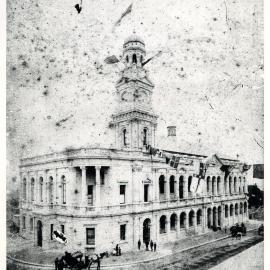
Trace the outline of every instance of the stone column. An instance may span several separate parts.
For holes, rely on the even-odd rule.
[[[202,212],[202,230],[204,233],[207,227],[207,208],[204,206],[203,205]]]
[[[154,179],[155,183],[154,181],[155,195],[155,201],[159,201],[159,179],[158,174],[156,169],[154,172]]]
[[[177,240],[179,238],[180,232],[180,217],[177,213],[176,216],[176,234]]]
[[[229,194],[229,176],[227,176],[226,189],[226,194]]]
[[[247,193],[248,193],[247,180],[245,177],[244,182],[244,192]]]
[[[176,173],[175,178],[175,194],[177,201],[179,198],[179,173]]]
[[[31,203],[31,181],[30,172],[28,172],[27,175],[27,202],[30,203]]]
[[[100,207],[100,174],[101,166],[95,166],[96,172],[96,207]]]
[[[87,205],[86,190],[87,190],[86,175],[86,167],[84,166],[82,166],[80,167],[82,175],[81,178],[81,204],[82,208],[83,206]]]
[[[184,177],[183,184],[183,198],[186,198],[184,199],[188,198],[188,181],[187,177]]]
[[[170,197],[170,189],[169,186],[170,188],[169,181],[169,173],[167,169],[166,171],[165,178],[166,192],[166,200],[169,201]]]
[[[156,240],[157,244],[159,240],[159,223],[158,216],[159,215],[155,214],[155,224],[154,225],[156,229],[155,231],[156,235],[154,236]]]
[[[189,213],[186,209],[185,214],[186,212],[186,218],[185,229],[188,230],[189,226],[189,217],[188,213]]]
[[[217,178],[215,178],[214,187],[214,195],[217,195],[218,194],[217,189]]]
[[[166,215],[166,227],[167,239],[169,242],[170,238],[170,216],[168,215]]]
[[[34,199],[35,203],[39,203],[40,201],[40,191],[39,193],[40,189],[40,184],[38,175],[38,171],[36,171],[36,176],[34,192],[35,192],[34,197]]]
[[[194,230],[196,234],[197,231],[197,211],[194,211]]]
[[[58,188],[59,183],[58,182],[58,178],[57,169],[55,169],[55,175],[54,173],[55,178],[54,176],[55,180],[54,182],[55,184],[54,186],[55,190],[54,203],[57,204],[58,204],[58,192],[59,186]]]

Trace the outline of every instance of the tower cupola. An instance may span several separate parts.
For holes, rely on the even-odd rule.
[[[124,41],[123,48],[123,57],[125,65],[128,67],[135,65],[141,67],[144,61],[146,53],[145,48],[145,44],[142,38],[141,38],[135,34],[133,34]]]

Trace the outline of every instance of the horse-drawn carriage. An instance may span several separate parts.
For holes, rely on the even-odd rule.
[[[55,263],[56,269],[59,270],[69,269],[76,270],[81,270],[85,269],[90,270],[93,264],[97,264],[97,269],[99,269],[101,260],[104,256],[108,256],[108,252],[104,252],[99,254],[95,254],[94,256],[89,259],[89,257],[85,256],[83,260],[83,254],[78,251],[73,253],[65,252],[65,255],[61,257],[61,259],[56,258]]]
[[[233,225],[230,229],[231,235],[234,239],[235,236],[236,239],[239,238],[241,239],[241,237],[246,235],[246,228],[243,222],[240,227],[238,223],[235,225]]]

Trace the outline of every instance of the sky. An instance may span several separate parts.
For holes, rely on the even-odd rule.
[[[123,64],[106,65],[103,60],[108,56],[113,54],[120,58],[124,40],[135,31],[146,43],[147,58],[162,50],[162,54],[151,61],[146,66],[151,80],[155,85],[153,92],[153,109],[159,116],[158,123],[157,144],[161,145],[167,135],[167,125],[177,125],[177,150],[185,152],[206,154],[217,153],[223,156],[239,159],[249,163],[263,163],[263,75],[264,71],[263,54],[263,0],[187,0],[175,1],[150,0],[146,1],[138,0],[131,1],[117,0],[82,0],[82,9],[79,15],[74,6],[81,0],[63,0],[59,1],[45,0],[7,0],[7,157],[8,161],[7,170],[8,183],[12,183],[12,178],[18,177],[19,158],[49,153],[71,147],[110,146],[113,142],[112,130],[108,127],[111,115],[117,108],[115,89]],[[131,12],[124,16],[119,24],[115,25],[123,13],[132,2]]]

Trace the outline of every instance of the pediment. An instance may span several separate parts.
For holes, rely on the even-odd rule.
[[[218,154],[214,154],[209,156],[204,160],[204,164],[205,163],[209,165],[216,166],[222,166],[223,164],[221,160],[217,155]]]

